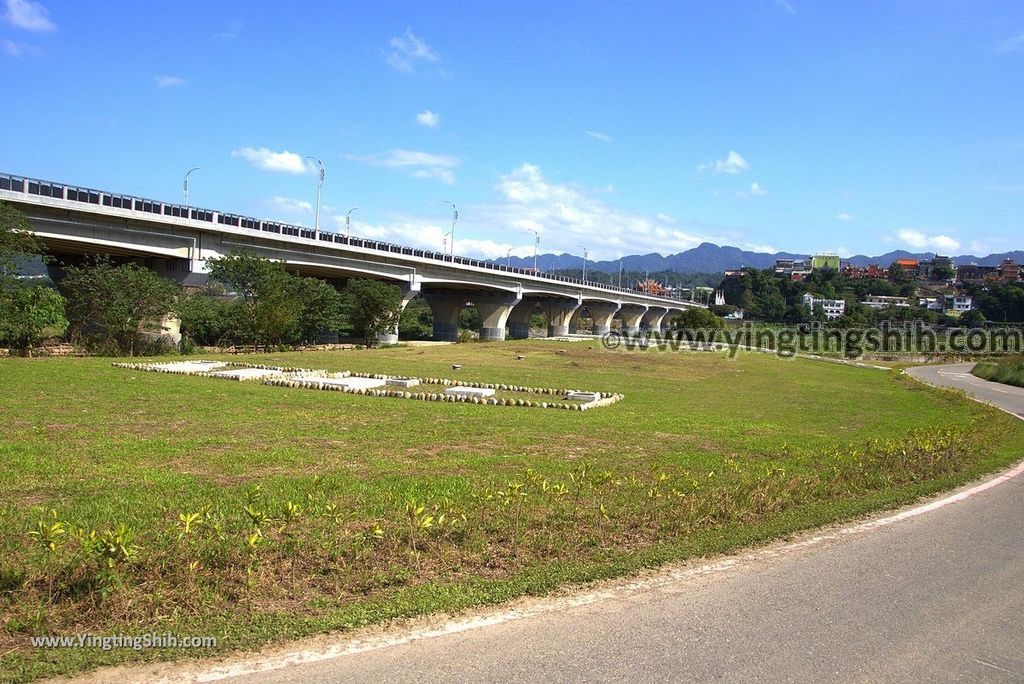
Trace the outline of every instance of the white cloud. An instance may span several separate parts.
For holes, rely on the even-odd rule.
[[[434,128],[439,124],[439,115],[436,113],[429,110],[425,110],[416,115],[416,119],[417,123],[425,127]]]
[[[1005,52],[1009,52],[1024,48],[1024,31],[1002,40],[997,43],[997,50]]]
[[[165,88],[183,85],[187,82],[183,78],[170,75],[159,75],[154,77],[156,88]]]
[[[795,15],[797,13],[795,8],[793,4],[787,0],[772,0],[774,6],[779,9],[791,15]]]
[[[768,193],[758,182],[753,182],[748,190],[740,190],[736,192],[736,196],[741,199],[747,199],[751,197],[766,196]]]
[[[29,44],[16,42],[5,38],[1,43],[5,53],[11,57],[18,58],[28,55],[32,55],[39,54],[39,49]]]
[[[254,166],[262,170],[295,174],[300,174],[307,171],[307,166],[300,155],[289,151],[275,152],[266,148],[258,148],[245,147],[232,151],[231,156],[244,158]]]
[[[701,173],[709,172],[720,174],[736,175],[744,171],[748,171],[750,167],[747,161],[737,152],[730,150],[726,158],[712,162],[700,164],[697,171]]]
[[[742,243],[742,246],[748,251],[772,254],[778,253],[780,250],[773,246],[765,244]]]
[[[454,171],[460,163],[459,159],[449,155],[435,154],[419,151],[400,149],[394,149],[383,154],[364,156],[348,156],[353,160],[362,162],[370,165],[406,171],[410,176],[420,178],[435,178],[448,185],[455,185],[455,176]]]
[[[848,222],[855,220],[855,216],[847,212],[842,212],[837,214],[836,218],[841,221]]]
[[[405,36],[393,37],[389,42],[392,51],[384,53],[387,63],[395,69],[402,72],[410,73],[414,72],[416,63],[421,61],[432,62],[438,62],[441,57],[424,41],[413,33],[410,28],[406,28]]]
[[[277,210],[292,214],[309,214],[313,213],[313,206],[310,202],[281,196],[274,196],[266,203]]]
[[[587,135],[602,142],[607,143],[612,143],[612,138],[608,135],[597,131],[587,130]]]
[[[930,236],[919,230],[915,229],[903,229],[896,232],[898,241],[914,249],[926,249],[941,252],[952,252],[958,250],[960,246],[959,242],[953,238],[945,235],[936,235]]]
[[[653,252],[666,254],[692,248],[705,241],[726,243],[721,236],[709,235],[703,225],[697,233],[677,219],[665,214],[648,215],[627,210],[607,202],[600,188],[585,187],[572,183],[559,183],[548,180],[538,166],[527,163],[497,178],[492,199],[478,204],[460,203],[455,245],[456,253],[479,258],[502,259],[511,248],[513,256],[532,257],[534,250],[534,230],[540,233],[539,252],[581,254],[580,244],[586,247],[591,260],[610,260],[626,254]],[[374,224],[361,223],[352,230],[354,234],[435,251],[441,250],[445,234],[451,230],[450,208],[438,203],[436,210],[427,215],[397,215]],[[337,230],[344,231],[344,214],[336,214],[331,219]],[[769,246],[753,246],[776,251]]]
[[[42,4],[28,0],[6,0],[6,10],[5,17],[9,23],[18,28],[31,31],[46,32],[53,31],[58,27],[49,19],[49,12]]]

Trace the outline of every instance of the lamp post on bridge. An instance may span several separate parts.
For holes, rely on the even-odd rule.
[[[510,263],[512,248],[507,249],[506,258],[506,267],[510,269]]]
[[[189,175],[195,171],[200,170],[200,167],[193,167],[187,171],[184,177],[183,183],[184,201],[184,205],[187,210],[189,203]]]
[[[588,256],[588,252],[586,248],[581,245],[580,246],[583,250],[583,271],[582,280],[585,285],[586,282],[586,271]]]
[[[312,160],[318,165],[318,178],[316,199],[315,220],[315,231],[319,233],[320,193],[321,195],[321,189],[325,179],[325,168],[323,163],[319,158],[312,156],[307,156],[307,158]]]
[[[351,222],[350,218],[352,213],[359,209],[356,207],[350,209],[346,214],[345,220],[346,224],[346,230],[348,239],[351,237]]]
[[[533,229],[528,229],[535,235],[534,252],[534,272],[535,274],[539,273],[538,266],[538,252],[539,242],[540,236],[538,231]]]
[[[455,229],[456,225],[459,215],[457,207],[455,203],[451,201],[444,201],[445,203],[450,205],[453,209],[452,220],[452,227],[450,232],[451,238],[451,255],[454,256],[454,241]]]

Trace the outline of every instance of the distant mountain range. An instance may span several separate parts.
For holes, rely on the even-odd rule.
[[[621,266],[624,271],[671,271],[681,273],[714,273],[746,267],[763,269],[773,267],[777,259],[808,258],[808,254],[750,252],[729,246],[720,246],[705,242],[694,248],[666,256],[656,253],[626,256],[614,261],[587,261],[587,270],[616,274]],[[875,264],[887,266],[896,260],[909,258],[924,259],[931,258],[935,253],[914,253],[898,250],[872,257],[859,255],[842,259],[843,264],[849,263],[859,267]],[[537,255],[537,267],[543,271],[577,269],[583,269],[583,256],[564,253]],[[1024,263],[1024,250],[983,256],[965,255],[953,257],[955,265],[974,264],[995,266],[1008,257],[1018,263]],[[534,261],[532,256],[527,258],[495,259],[495,263],[507,263],[520,268],[533,268]]]

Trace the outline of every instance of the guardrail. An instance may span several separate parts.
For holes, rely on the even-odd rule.
[[[686,303],[696,303],[678,297],[654,294],[621,287],[514,267],[497,263],[346,235],[324,230],[315,230],[295,225],[131,196],[8,174],[0,174],[0,190],[54,198],[106,207],[131,210],[156,215],[173,217],[345,245],[510,273],[588,287],[611,292],[618,292]]]

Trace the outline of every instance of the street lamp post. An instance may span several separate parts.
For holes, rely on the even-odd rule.
[[[313,160],[317,165],[319,170],[318,177],[315,216],[315,231],[319,233],[319,223],[320,199],[321,189],[325,179],[325,168],[323,163],[319,158],[311,156],[307,156],[307,158]]]
[[[351,209],[347,212],[345,217],[347,237],[350,238],[351,236],[351,222],[350,218],[352,213],[353,212],[359,209],[357,207]]]
[[[540,237],[538,231],[533,229],[528,229],[535,234],[534,255],[534,274],[538,273],[538,253],[539,241]]]
[[[512,248],[507,249],[506,258],[506,267],[510,269],[510,263]]]
[[[191,173],[200,169],[200,167],[193,167],[187,171],[184,177],[183,184],[184,200],[184,204],[187,210],[189,204],[189,176]]]
[[[582,246],[580,246],[583,251],[583,273],[582,280],[585,285],[586,282],[586,271],[588,256],[588,252],[586,248]]]
[[[451,205],[453,209],[452,220],[452,227],[450,232],[451,238],[451,253],[454,257],[454,241],[455,229],[457,221],[459,217],[458,209],[454,202],[450,201],[443,201],[447,204]]]

